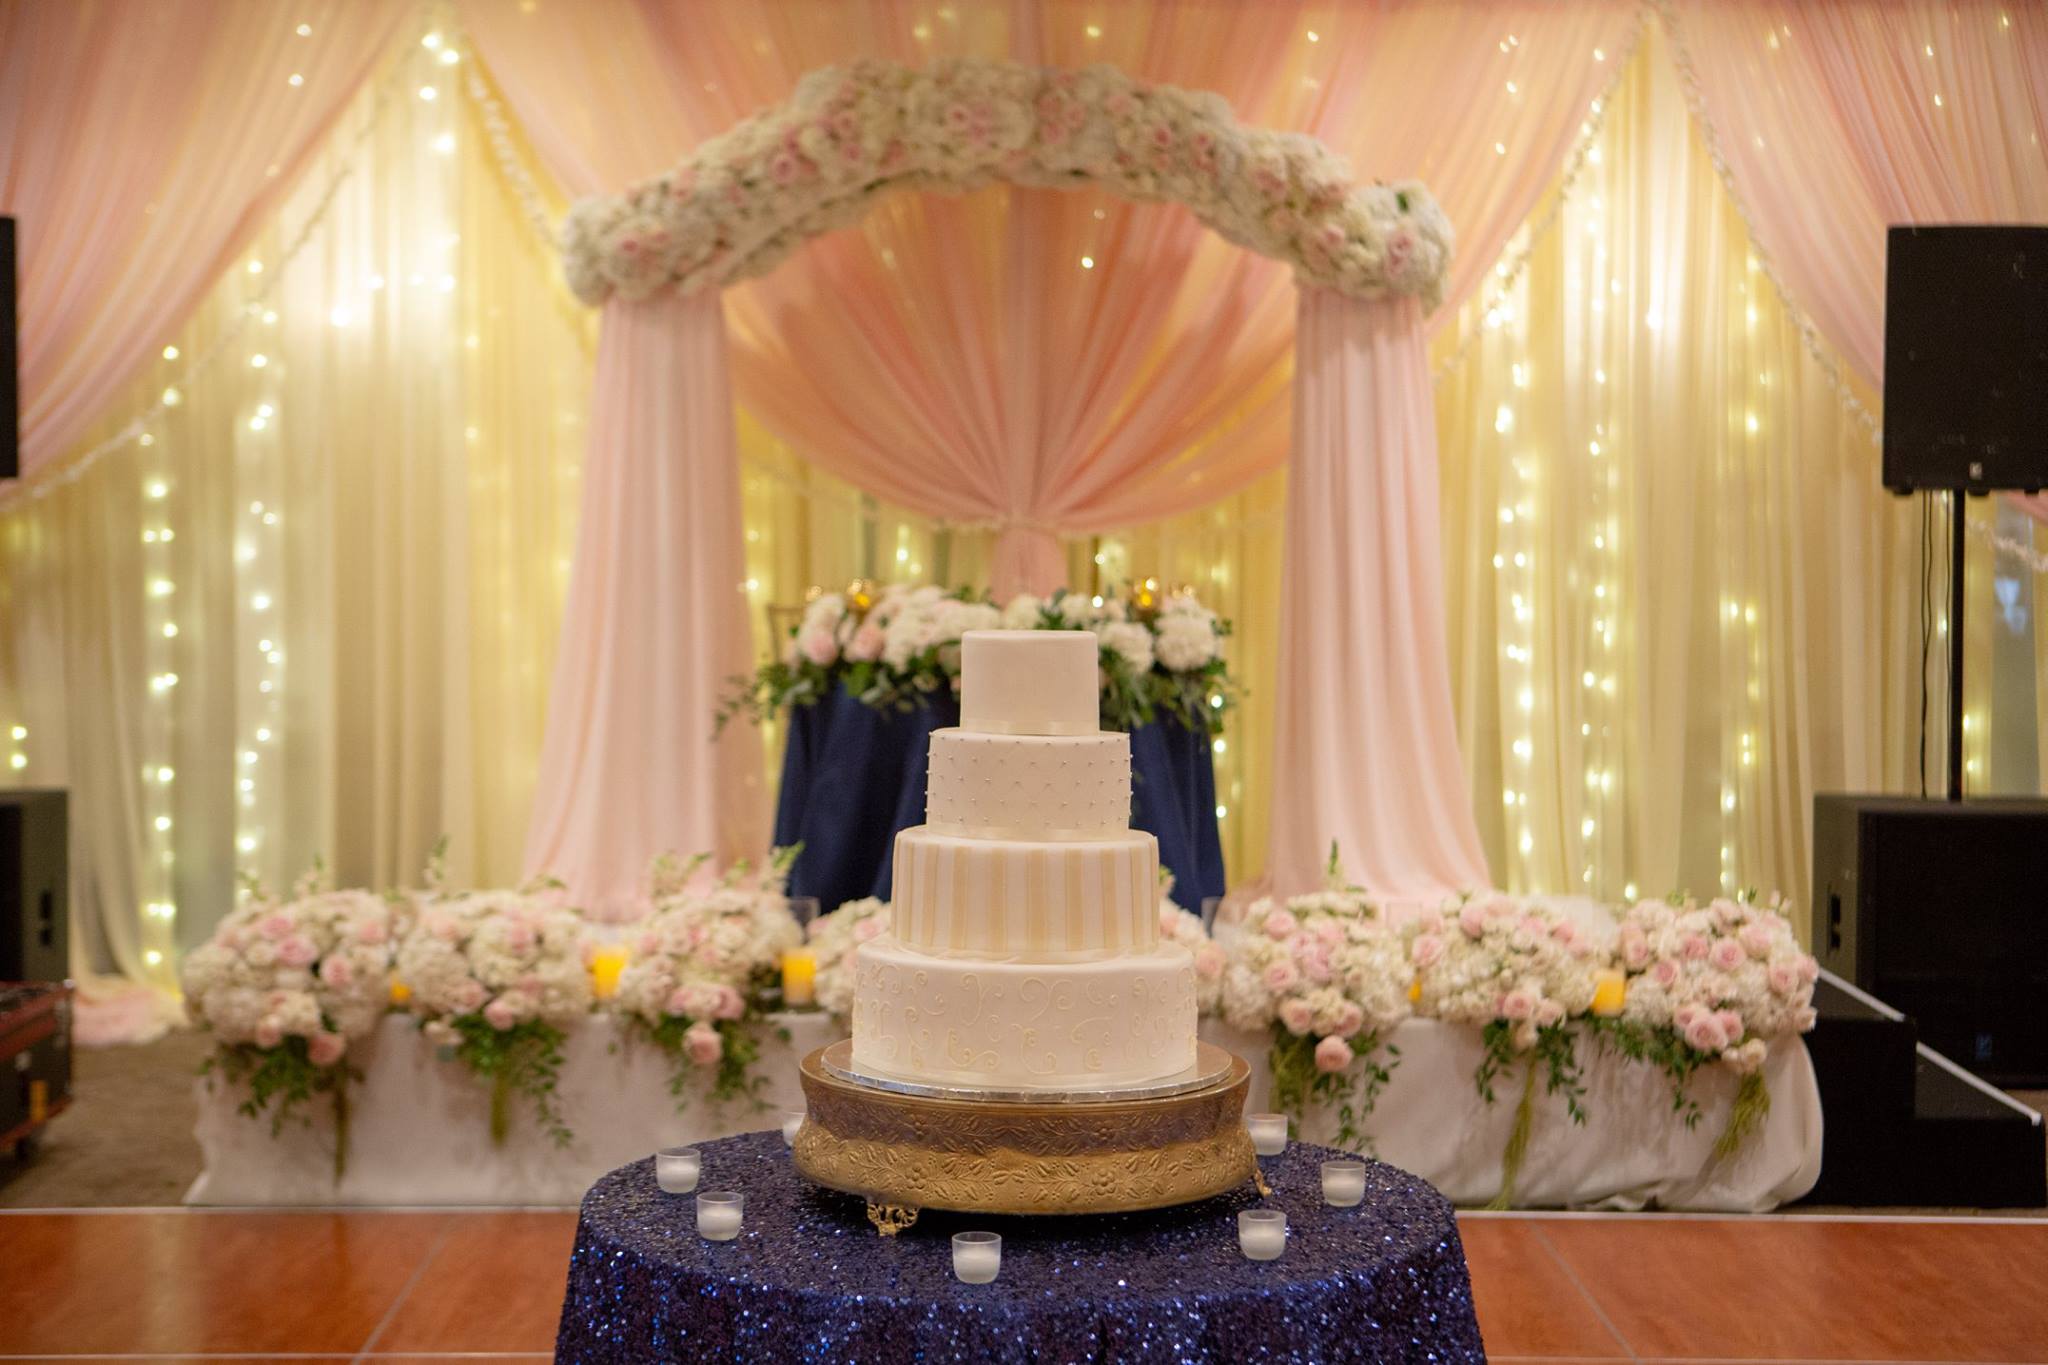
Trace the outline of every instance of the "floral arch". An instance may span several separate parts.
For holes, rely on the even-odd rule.
[[[764,274],[807,240],[858,220],[876,198],[899,189],[965,192],[996,182],[1060,189],[1096,186],[1131,200],[1179,204],[1227,240],[1292,267],[1301,280],[1357,298],[1416,295],[1429,310],[1441,300],[1452,247],[1451,226],[1421,183],[1356,184],[1342,158],[1312,136],[1245,127],[1219,94],[1146,84],[1103,64],[1076,70],[963,57],[916,68],[877,60],[817,70],[804,77],[791,98],[706,142],[674,169],[623,193],[580,202],[563,225],[563,248],[570,287],[586,303],[645,298],[668,286],[687,293]]]
[[[810,239],[857,220],[878,197],[896,190],[965,191],[996,182],[1051,188],[1098,187],[1128,199],[1179,204],[1223,238],[1294,268],[1299,289],[1276,728],[1268,880],[1281,892],[1315,887],[1332,839],[1361,883],[1379,895],[1426,901],[1489,882],[1458,750],[1443,622],[1434,415],[1421,317],[1443,294],[1453,234],[1421,184],[1356,184],[1341,159],[1313,137],[1242,127],[1221,96],[1141,83],[1108,66],[1076,71],[961,58],[915,68],[875,61],[809,73],[791,98],[706,142],[676,169],[616,195],[580,202],[562,229],[567,278],[580,299],[604,306],[577,551],[558,651],[526,864],[559,875],[587,906],[629,900],[652,856],[667,850],[715,848],[728,859],[760,852],[767,836],[760,746],[733,726],[706,744],[722,681],[752,665],[723,286],[765,273]],[[1065,579],[1052,521],[1031,504],[999,521],[993,584],[1003,594]],[[1063,476],[1041,443],[1008,441],[976,476],[1042,486]],[[849,421],[840,440],[866,435]]]

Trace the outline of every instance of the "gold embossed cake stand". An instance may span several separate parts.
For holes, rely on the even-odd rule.
[[[1205,1199],[1258,1179],[1258,1165],[1242,1119],[1250,1072],[1245,1061],[1211,1044],[1199,1044],[1197,1066],[1178,1080],[1136,1090],[1048,1094],[967,1090],[911,1085],[863,1076],[852,1070],[850,1040],[809,1053],[800,1066],[808,1111],[794,1142],[794,1162],[800,1173],[816,1184],[865,1197],[869,1218],[887,1236],[912,1224],[922,1208],[1001,1214],[1105,1213],[1161,1208]]]

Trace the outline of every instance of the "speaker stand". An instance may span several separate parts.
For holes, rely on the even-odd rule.
[[[1963,694],[1965,594],[1965,551],[1964,490],[1952,487],[1948,492],[1950,515],[1950,565],[1948,634],[1949,656],[1948,719],[1948,800],[1959,803],[1963,798]]]

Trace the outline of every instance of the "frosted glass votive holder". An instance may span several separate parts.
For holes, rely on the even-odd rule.
[[[1247,1115],[1245,1121],[1251,1137],[1255,1152],[1258,1156],[1277,1156],[1284,1152],[1287,1142],[1287,1117],[1280,1113],[1256,1113]]]
[[[1240,1211],[1238,1215],[1238,1232],[1241,1250],[1247,1258],[1258,1261],[1277,1259],[1285,1249],[1287,1223],[1285,1211],[1275,1209],[1257,1208]]]
[[[781,1126],[781,1130],[786,1146],[793,1147],[796,1136],[805,1118],[805,1111],[783,1111]]]
[[[726,1241],[735,1239],[740,1231],[743,1219],[743,1194],[735,1191],[720,1191],[699,1194],[696,1199],[697,1230],[703,1238],[713,1241]]]
[[[993,1281],[999,1273],[1001,1253],[1001,1238],[999,1234],[983,1231],[969,1231],[956,1234],[952,1237],[953,1264],[956,1277],[965,1283],[980,1284]]]
[[[701,1160],[699,1150],[693,1147],[684,1146],[659,1149],[655,1155],[655,1170],[659,1187],[664,1193],[679,1194],[691,1192],[696,1188],[700,1178]]]
[[[1323,1197],[1326,1204],[1337,1207],[1352,1207],[1362,1203],[1365,1187],[1366,1163],[1354,1160],[1338,1160],[1321,1163]]]

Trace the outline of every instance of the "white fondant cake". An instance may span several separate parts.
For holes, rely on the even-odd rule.
[[[962,641],[962,726],[933,733],[926,824],[899,833],[894,866],[893,933],[857,948],[852,1061],[857,1070],[884,1077],[999,1089],[1077,1090],[1138,1085],[1176,1075],[1194,1066],[1196,1018],[1192,961],[1185,949],[1158,941],[1157,841],[1129,828],[1130,772],[1128,736],[1098,730],[1098,645],[1092,632],[969,632]]]

